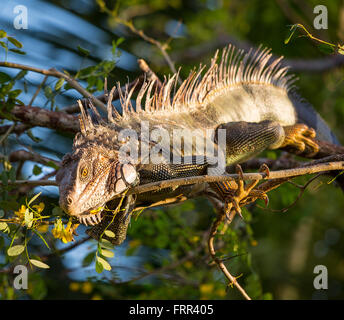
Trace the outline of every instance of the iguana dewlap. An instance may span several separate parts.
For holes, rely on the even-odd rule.
[[[318,139],[334,143],[338,142],[326,124],[310,105],[298,96],[293,85],[294,77],[287,74],[287,68],[280,66],[281,58],[273,60],[269,50],[265,49],[247,53],[230,46],[223,50],[221,58],[217,52],[209,68],[200,67],[198,71],[192,71],[187,79],[177,88],[178,74],[174,75],[164,82],[161,89],[157,89],[155,80],[145,82],[137,95],[135,108],[130,100],[135,89],[120,91],[122,110],[121,116],[109,102],[107,120],[103,119],[92,105],[93,119],[88,111],[81,107],[81,132],[76,135],[73,145],[73,152],[63,158],[62,166],[56,177],[60,192],[60,206],[70,215],[77,217],[79,221],[87,225],[96,225],[90,235],[97,237],[112,219],[117,236],[113,243],[119,244],[124,240],[129,220],[127,216],[138,203],[151,203],[182,194],[202,192],[198,186],[162,191],[141,196],[137,199],[128,196],[125,203],[126,215],[121,214],[113,219],[104,218],[105,212],[96,208],[102,208],[116,196],[134,185],[175,178],[206,174],[210,168],[215,169],[217,165],[208,160],[221,149],[225,155],[225,165],[234,164],[253,157],[265,149],[288,147],[309,153],[316,152],[316,147],[309,137],[314,136],[314,129]],[[121,148],[135,135],[130,144],[138,153],[130,158],[128,163],[123,163],[120,153]],[[197,138],[207,143],[209,147],[198,151],[193,142]],[[219,139],[219,132],[224,133],[224,151]],[[172,147],[172,140],[182,141],[179,148]],[[152,160],[151,154],[158,155],[159,161]]]

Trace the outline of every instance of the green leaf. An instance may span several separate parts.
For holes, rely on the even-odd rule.
[[[98,78],[97,81],[96,85],[97,87],[97,91],[101,91],[103,90],[103,86],[104,84],[102,79],[100,78]]]
[[[5,214],[4,210],[0,209],[0,218],[3,218]]]
[[[334,47],[326,44],[318,44],[318,49],[322,52],[326,54],[331,54],[335,52],[335,51]]]
[[[81,47],[81,46],[78,45],[77,48],[79,52],[85,56],[88,56],[90,53],[90,51],[86,49]]]
[[[110,242],[105,239],[102,239],[100,243],[99,242],[100,247],[105,249],[112,250],[114,249],[114,245]]]
[[[104,269],[108,271],[112,270],[111,269],[111,265],[104,259],[98,256],[97,255],[96,261],[102,265],[103,269]]]
[[[1,201],[0,202],[0,207],[3,209],[8,210],[12,210],[16,211],[18,209],[18,205],[17,203],[12,201],[3,200]]]
[[[6,43],[2,41],[0,41],[0,44],[7,52],[8,48],[8,47]]]
[[[87,254],[84,258],[82,262],[82,266],[85,267],[89,266],[91,264],[95,257],[96,253],[95,252],[91,252]]]
[[[96,70],[96,66],[90,66],[88,67],[87,67],[83,69],[81,69],[78,73],[78,78],[83,79],[87,78],[89,76]]]
[[[12,78],[7,74],[3,72],[0,72],[0,83],[4,83],[9,82]]]
[[[12,167],[9,172],[9,178],[11,182],[14,182],[16,179],[16,171],[15,167]]]
[[[23,50],[15,49],[11,48],[10,50],[9,48],[9,51],[22,55],[26,55],[26,52],[22,51]]]
[[[1,175],[2,184],[5,186],[9,185],[8,184],[8,176],[6,171],[3,171]]]
[[[55,87],[55,91],[58,91],[63,85],[65,81],[65,79],[63,78],[61,78],[56,82]]]
[[[7,37],[8,40],[14,45],[18,48],[22,48],[23,47],[22,43],[18,41],[18,40],[12,37]]]
[[[57,170],[58,168],[59,170],[59,166],[55,163],[52,161],[48,161],[45,165],[53,168]]]
[[[93,76],[89,76],[87,80],[88,85],[87,88],[89,91],[92,88],[96,85],[97,77]]]
[[[110,258],[114,257],[114,252],[109,250],[103,249],[101,251],[101,255],[105,257]]]
[[[74,88],[68,83],[67,82],[64,86],[64,90],[66,90],[66,91]]]
[[[7,34],[4,30],[0,30],[0,38],[3,38],[7,36]]]
[[[290,31],[289,35],[284,41],[285,44],[288,44],[289,43],[297,28],[297,25],[292,25],[290,29]]]
[[[117,50],[117,48],[124,40],[124,38],[118,38],[117,40],[113,40],[112,43],[112,54],[114,57],[119,56],[119,54]]]
[[[32,197],[28,203],[28,206],[33,202],[40,196],[41,192],[39,192],[39,193]]]
[[[27,70],[21,70],[14,78],[14,80],[19,80],[23,78],[28,72]]]
[[[13,90],[9,92],[9,97],[13,99],[14,99],[23,91],[19,89],[15,89],[17,90]]]
[[[44,89],[44,93],[46,97],[46,98],[50,99],[53,95],[52,89],[48,86],[47,85]]]
[[[21,254],[24,250],[25,249],[24,245],[16,245],[14,246],[9,248],[7,251],[8,256],[17,256]]]
[[[28,260],[31,262],[29,263],[31,263],[37,267],[44,269],[49,269],[50,267],[50,266],[46,264],[41,261],[33,259]]]
[[[6,232],[10,229],[7,228],[9,228],[7,223],[5,222],[0,222],[0,231],[5,232]]]
[[[32,171],[34,175],[38,175],[42,173],[42,168],[40,166],[36,165],[34,165],[33,170],[34,171]]]
[[[41,239],[48,249],[50,249],[49,245],[47,243],[44,238],[39,232],[34,229],[33,228],[33,232]]]
[[[33,227],[32,226],[33,218],[33,212],[28,209],[30,208],[27,208],[24,215],[24,219],[25,225],[29,228]]]
[[[100,274],[101,273],[103,272],[103,268],[104,269],[102,264],[96,260],[95,267],[96,272]]]
[[[108,237],[111,238],[115,238],[115,233],[109,230],[105,230],[104,234]]]
[[[56,216],[60,216],[64,215],[63,210],[59,207],[54,207],[52,211],[52,215]]]
[[[39,138],[34,136],[31,129],[30,129],[26,131],[26,133],[30,139],[34,140],[33,141],[37,143],[43,140]]]

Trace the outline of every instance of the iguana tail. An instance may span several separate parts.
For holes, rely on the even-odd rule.
[[[311,104],[309,103],[293,90],[289,93],[289,97],[293,104],[297,113],[297,117],[299,122],[303,123],[312,128],[316,130],[317,136],[317,140],[329,142],[333,144],[340,145],[340,143],[338,139],[328,126],[321,116],[317,113]]]

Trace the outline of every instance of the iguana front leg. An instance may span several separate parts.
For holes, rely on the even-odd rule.
[[[229,165],[241,162],[258,154],[265,149],[271,149],[284,148],[297,154],[305,154],[309,156],[318,152],[319,149],[316,143],[311,139],[315,137],[315,131],[303,124],[298,124],[282,127],[278,122],[267,120],[258,123],[234,122],[220,125],[217,129],[226,129],[226,164]],[[211,183],[210,186],[226,204],[226,208],[230,207],[234,207],[235,211],[241,215],[240,205],[244,205],[244,200],[250,198],[268,200],[266,194],[253,189],[259,181],[253,181],[244,188],[244,184],[241,167],[237,167],[237,171],[240,177],[238,181],[238,185],[230,181]]]
[[[266,120],[258,123],[242,122],[233,122],[220,125],[216,130],[222,129],[226,129],[226,164],[229,165],[241,162],[258,154],[266,149],[275,149],[282,148],[290,152],[297,154],[301,154],[310,157],[319,151],[319,147],[313,139],[316,134],[314,129],[300,123],[288,126],[281,126],[277,121]]]
[[[229,165],[242,162],[255,156],[266,149],[274,149],[279,147],[283,142],[285,138],[285,132],[282,126],[275,121],[266,120],[258,123],[239,121],[241,122],[232,122],[220,125],[216,128],[215,141],[220,149],[226,150],[226,165]],[[221,133],[220,130],[225,130],[225,146],[220,146],[221,140],[217,139]]]

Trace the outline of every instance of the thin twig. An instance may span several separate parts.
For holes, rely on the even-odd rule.
[[[141,30],[136,29],[132,22],[126,21],[120,18],[116,17],[115,18],[116,22],[117,22],[129,28],[132,32],[140,37],[147,42],[152,44],[156,46],[161,52],[163,56],[169,67],[173,73],[177,73],[174,62],[172,60],[168,54],[166,50],[167,49],[167,45],[162,43],[159,41],[153,38],[148,36]]]
[[[0,146],[3,143],[8,136],[13,130],[14,129],[16,124],[14,122],[7,130],[4,135],[0,138]]]
[[[38,95],[41,89],[44,85],[47,79],[48,79],[48,75],[46,75],[43,80],[37,88],[36,92],[35,92],[30,101],[28,105],[31,106]]]
[[[155,80],[158,87],[159,88],[163,87],[162,86],[162,84],[160,80],[156,74],[152,71],[144,59],[138,59],[137,61],[140,68],[146,74],[148,82],[149,81],[153,81]]]
[[[318,163],[313,165],[309,165],[306,167],[302,167],[283,170],[274,171],[270,171],[269,176],[265,173],[243,173],[244,180],[272,180],[303,175],[336,170],[344,170],[344,161],[338,161],[334,162]],[[237,174],[226,174],[228,175],[216,176],[208,176],[208,175],[166,180],[150,183],[135,187],[128,191],[128,195],[134,193],[139,194],[151,191],[156,190],[179,186],[195,184],[207,182],[217,182],[231,180],[237,180],[240,176]]]
[[[289,178],[303,175],[336,170],[344,170],[344,161],[337,161],[335,162],[327,162],[323,163],[309,164],[305,167],[274,171],[270,171],[268,176],[266,173],[243,173],[243,180],[275,180],[285,178]],[[238,174],[226,174],[228,175],[216,176],[207,176],[209,175],[191,177],[166,180],[140,185],[129,190],[128,191],[127,195],[132,194],[139,194],[143,193],[177,186],[181,186],[208,182],[217,182],[231,180],[236,180],[240,177]],[[8,181],[8,184],[34,184],[39,181],[33,180],[17,180],[13,182]],[[56,181],[46,180],[40,180],[41,185],[57,185]],[[122,197],[121,193],[114,198]],[[339,158],[344,158],[343,156]]]
[[[252,300],[251,299],[246,292],[237,281],[237,277],[233,276],[228,270],[223,262],[224,261],[219,259],[216,255],[216,251],[214,247],[214,240],[218,230],[219,225],[223,222],[226,217],[226,215],[224,211],[220,212],[218,212],[218,215],[216,219],[212,224],[211,228],[210,229],[208,240],[208,248],[213,260],[231,283],[228,285],[234,285],[241,293],[247,300]],[[232,210],[229,217],[228,216],[229,223],[231,223],[236,213],[236,211]],[[232,205],[230,202],[228,210],[231,210]]]
[[[139,90],[141,85],[142,85],[144,79],[144,75],[141,75],[127,85],[127,90],[130,91],[135,85],[137,86],[134,90]],[[80,112],[79,104],[75,102],[75,104],[62,108],[61,111],[68,113],[68,114]],[[104,94],[97,96],[97,99],[105,103],[108,101],[109,92],[104,92]],[[113,95],[113,100],[115,100],[119,99],[119,92],[116,90]],[[83,105],[87,104],[88,100],[89,99],[81,99],[81,101]],[[122,86],[120,90],[125,91],[126,90],[126,86]]]
[[[299,185],[290,181],[284,181],[283,183],[285,182],[290,183],[300,189],[300,191],[297,197],[291,204],[286,207],[282,209],[274,209],[266,207],[263,207],[259,205],[257,206],[261,209],[266,210],[273,212],[279,212],[284,213],[286,212],[294,206],[296,205],[296,204],[300,199],[304,193],[307,187],[314,181],[318,178],[324,174],[320,173],[310,179],[303,185]]]
[[[98,99],[81,86],[76,80],[68,76],[68,75],[53,68],[48,70],[15,63],[7,62],[0,62],[0,66],[25,70],[32,71],[34,72],[43,74],[47,76],[52,76],[58,78],[62,78],[66,80],[70,86],[71,86],[75,89],[85,97],[91,100],[95,105],[99,107],[106,112],[106,108],[105,104]]]

